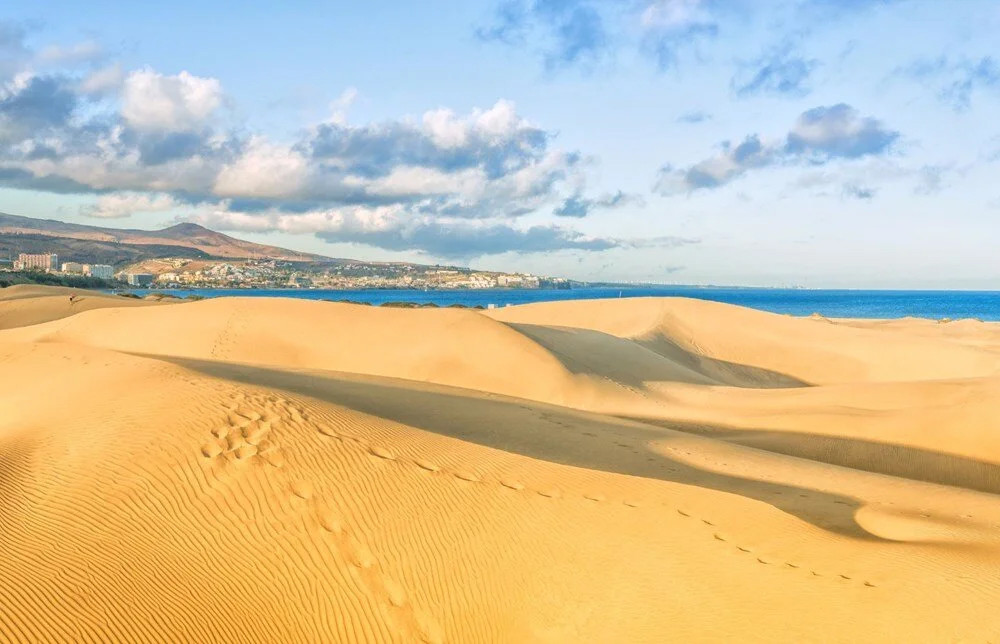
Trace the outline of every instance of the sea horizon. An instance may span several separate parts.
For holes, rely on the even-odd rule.
[[[555,301],[648,297],[687,297],[737,305],[775,313],[797,316],[820,315],[833,318],[891,319],[911,317],[939,320],[977,319],[984,321],[1000,321],[1000,291],[893,289],[838,289],[717,286],[664,285],[660,286],[602,286],[565,289],[263,289],[250,288],[131,289],[127,292],[144,296],[155,292],[183,297],[194,295],[205,298],[226,297],[289,297],[294,299],[348,301],[377,305],[389,302],[410,302],[421,305],[482,307],[486,308]]]

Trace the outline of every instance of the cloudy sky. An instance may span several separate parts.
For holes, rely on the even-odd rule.
[[[0,6],[0,212],[118,227],[153,228],[189,220],[248,239],[340,257],[451,263],[596,280],[630,280],[667,283],[837,287],[1000,288],[1000,4],[992,0],[500,0],[247,3],[237,11],[231,3],[179,0],[167,3],[102,2],[12,0]]]

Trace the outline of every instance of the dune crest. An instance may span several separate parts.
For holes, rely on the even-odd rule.
[[[994,607],[1000,596],[1000,336],[995,325],[967,322],[812,320],[687,299],[633,299],[536,304],[486,312],[381,308],[287,299],[225,298],[189,303],[155,303],[45,287],[12,287],[0,295],[0,641],[74,640],[315,641],[730,641],[985,640],[1000,630]]]

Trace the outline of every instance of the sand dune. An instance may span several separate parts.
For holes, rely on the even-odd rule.
[[[65,318],[80,312],[104,308],[123,308],[155,305],[155,302],[126,298],[73,288],[26,285],[17,285],[0,290],[0,330],[34,325]]]
[[[19,287],[0,293],[0,641],[175,640],[208,641],[986,641],[1000,633],[994,606],[1000,597],[1000,332],[991,324],[797,319],[695,300],[645,299],[539,304],[487,312],[389,309],[297,300],[235,298],[162,305],[83,293],[71,303],[65,290]]]
[[[674,351],[679,347],[700,357],[743,367],[752,367],[813,384],[936,379],[998,374],[998,362],[994,356],[985,355],[947,337],[924,337],[907,333],[880,333],[879,329],[833,324],[824,319],[800,319],[712,302],[683,298],[630,298],[623,300],[613,300],[542,303],[490,312],[495,318],[504,322],[591,329],[634,340],[651,348],[665,346]]]

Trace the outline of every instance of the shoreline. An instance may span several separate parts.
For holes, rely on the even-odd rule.
[[[598,287],[567,289],[481,289],[469,290],[353,289],[328,290],[320,289],[134,289],[127,291],[142,297],[153,292],[182,297],[220,298],[230,296],[256,298],[269,296],[310,300],[349,300],[362,303],[411,302],[416,305],[434,304],[440,307],[461,304],[467,307],[500,308],[510,305],[590,299],[609,299],[643,297],[679,297],[733,304],[770,312],[805,317],[815,313],[827,318],[892,319],[915,317],[932,320],[951,320],[974,319],[992,322],[1000,321],[1000,292],[867,291],[677,287],[633,288]]]

